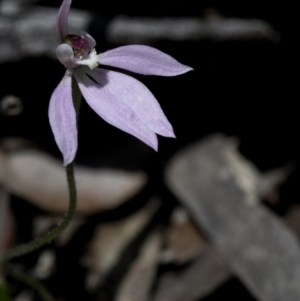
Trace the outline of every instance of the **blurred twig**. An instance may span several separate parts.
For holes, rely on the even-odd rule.
[[[262,39],[270,41],[278,41],[279,36],[272,26],[265,21],[257,19],[225,18],[215,13],[211,13],[203,19],[193,17],[185,18],[181,17],[173,18],[148,18],[117,16],[108,23],[104,22],[96,22],[99,27],[99,32],[105,32],[106,39],[112,43],[143,43],[150,44],[159,40],[184,41],[196,41],[204,39],[221,40],[231,40]],[[29,0],[5,0],[0,7],[0,62],[14,61],[29,56],[44,56],[55,57],[55,51],[57,44],[54,34],[54,26],[57,13],[57,9],[31,5]],[[81,29],[88,28],[89,23],[95,18],[92,14],[86,11],[72,9],[69,15],[69,22],[70,32],[78,34]]]
[[[232,140],[219,134],[210,136],[202,141],[188,147],[174,156],[169,165],[166,178],[169,186],[183,204],[190,210],[193,217],[198,226],[204,230],[208,238],[222,255],[232,270],[247,287],[252,294],[262,301],[298,301],[300,297],[299,283],[300,279],[300,248],[295,234],[283,223],[281,219],[258,202],[259,195],[264,175],[256,172],[254,166],[239,154]]]

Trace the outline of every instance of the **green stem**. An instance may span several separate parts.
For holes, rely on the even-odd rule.
[[[47,289],[39,282],[33,279],[27,275],[23,274],[24,273],[14,271],[13,269],[9,267],[5,267],[5,270],[6,274],[27,285],[33,289],[38,292],[39,295],[43,301],[55,301],[54,297],[53,297]]]
[[[69,191],[69,195],[70,201],[68,210],[65,216],[57,226],[53,229],[41,236],[29,242],[22,245],[16,247],[10,250],[3,254],[0,258],[0,263],[5,262],[13,258],[22,256],[35,250],[51,242],[67,227],[74,216],[76,209],[76,203],[77,199],[76,192],[76,188],[74,176],[74,164],[72,161],[66,168],[67,179]]]
[[[0,300],[3,301],[10,301],[11,299],[9,297],[6,285],[4,281],[0,278]]]

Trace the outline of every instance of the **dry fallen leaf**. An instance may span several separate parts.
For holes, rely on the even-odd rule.
[[[0,148],[0,183],[7,191],[12,193],[25,199],[38,207],[51,212],[62,212],[66,210],[68,203],[68,192],[65,171],[62,165],[59,161],[44,153],[36,150],[22,150],[9,153],[4,153]],[[75,176],[78,192],[78,198],[77,211],[82,213],[89,214],[113,208],[125,202],[137,193],[145,184],[147,180],[146,174],[142,172],[129,172],[120,170],[106,169],[95,169],[78,166],[75,167]]]

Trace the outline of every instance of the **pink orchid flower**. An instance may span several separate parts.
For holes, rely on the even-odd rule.
[[[80,90],[86,101],[93,110],[108,123],[136,137],[154,149],[158,149],[158,142],[156,134],[167,137],[175,137],[172,127],[154,96],[143,84],[132,77],[118,72],[97,68],[102,65],[116,67],[145,75],[176,76],[192,70],[190,67],[183,65],[168,55],[154,48],[141,45],[132,45],[120,47],[97,55],[95,48],[95,40],[88,34],[82,31],[81,36],[72,35],[68,33],[67,17],[72,0],[63,0],[58,15],[56,25],[56,34],[59,45],[56,51],[58,59],[67,69],[63,78],[51,96],[49,107],[49,120],[57,144],[63,155],[65,166],[73,161],[77,150],[77,133],[76,114],[72,98],[72,89],[71,85],[72,75],[76,80]]]

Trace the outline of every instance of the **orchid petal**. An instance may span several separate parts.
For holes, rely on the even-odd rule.
[[[63,43],[64,41],[65,36],[68,34],[68,15],[72,1],[73,0],[63,0],[59,10],[56,22],[56,32],[57,40],[59,44]]]
[[[132,77],[118,72],[110,71],[98,68],[92,71],[88,70],[85,72],[101,86],[103,85],[103,79],[105,78],[108,82],[110,93],[120,102],[129,107],[144,124],[147,128],[156,133],[166,137],[175,137],[172,127],[162,110],[157,100],[144,84]]]
[[[73,68],[77,66],[78,66],[78,64],[75,60],[74,57],[74,53],[72,47],[67,44],[61,44],[57,47],[56,52],[56,54],[59,61],[67,68]]]
[[[113,83],[110,80],[105,74],[105,72],[109,73],[111,71],[103,71],[103,76],[98,78],[98,84],[91,80],[85,73],[82,68],[75,68],[73,73],[77,80],[80,89],[85,99],[92,109],[102,118],[107,122],[120,129],[136,137],[157,151],[158,145],[157,137],[154,132],[145,126],[143,120],[133,111],[129,105],[119,100],[120,95],[115,92]]]
[[[76,118],[76,114],[73,103],[72,96],[72,90],[71,85],[72,75],[68,70],[62,80],[52,94],[50,101],[48,114],[50,123],[55,140],[59,148],[63,155],[64,161],[64,167],[73,161],[77,150],[77,133]]]
[[[84,31],[81,31],[81,38],[88,42],[91,52],[92,50],[96,46],[96,42],[94,38],[90,35]]]
[[[116,67],[128,70],[137,73],[145,75],[150,75],[173,76],[179,75],[187,72],[194,69],[180,63],[170,56],[154,48],[148,46],[140,45],[130,45],[116,48],[103,53],[98,56],[100,64],[105,65]]]

